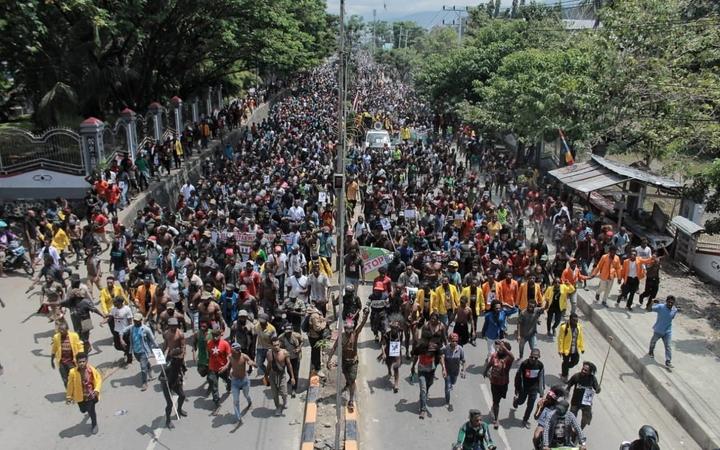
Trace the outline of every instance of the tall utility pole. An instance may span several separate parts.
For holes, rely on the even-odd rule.
[[[376,9],[373,9],[373,14],[372,35],[372,52],[373,56],[375,54],[376,40],[376,22],[377,24],[376,15]]]
[[[342,292],[344,292],[345,277],[344,262],[344,242],[346,215],[345,206],[345,193],[346,187],[345,176],[346,116],[345,112],[346,82],[345,33],[344,12],[345,0],[340,0],[338,53],[339,55],[338,62],[339,66],[338,73],[338,142],[336,156],[336,169],[334,177],[334,185],[337,199],[336,226],[339,253],[338,264],[338,284]],[[342,364],[343,308],[342,301],[338,301],[337,311],[337,346],[336,393],[336,414],[335,449],[340,449],[342,412],[342,394],[341,385]]]
[[[453,6],[451,7],[447,6],[443,6],[442,11],[452,12],[456,17],[456,19],[453,19],[452,24],[455,25],[457,21],[457,26],[458,38],[459,44],[462,44],[463,26],[463,22],[466,18],[465,15],[469,12],[470,6],[460,7]]]

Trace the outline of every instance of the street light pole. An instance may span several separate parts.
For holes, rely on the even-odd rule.
[[[338,142],[336,156],[335,185],[337,196],[336,228],[339,254],[338,263],[338,285],[340,289],[340,296],[344,291],[345,278],[344,263],[344,242],[346,215],[345,206],[345,190],[346,186],[345,179],[346,113],[345,115],[346,79],[345,68],[346,64],[345,53],[345,31],[344,16],[345,0],[340,0],[339,28],[338,89]],[[338,302],[337,313],[337,338],[336,349],[337,353],[336,386],[336,420],[335,449],[340,449],[342,412],[342,391],[341,386],[342,364],[343,303],[341,297]]]

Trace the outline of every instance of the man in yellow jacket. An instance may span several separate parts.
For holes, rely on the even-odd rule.
[[[459,300],[460,297],[456,285],[450,284],[448,276],[444,276],[440,285],[435,290],[435,295],[433,300],[431,300],[431,312],[436,311],[440,316],[440,321],[447,327],[449,323],[453,320],[454,312],[460,305]]]
[[[547,319],[547,333],[549,336],[554,335],[556,329],[562,320],[567,308],[568,296],[575,292],[575,286],[569,283],[560,283],[560,278],[554,278],[552,283],[546,290],[544,296],[544,308],[548,314]]]
[[[461,292],[460,297],[469,299],[469,303],[472,313],[472,319],[473,329],[477,331],[477,319],[484,314],[485,311],[490,309],[490,304],[485,302],[485,298],[483,292],[480,279],[478,278],[474,283],[464,287]],[[472,335],[470,342],[474,345],[476,336]]]
[[[128,298],[126,293],[120,284],[115,284],[115,280],[114,276],[110,275],[106,279],[106,287],[100,290],[100,309],[103,314],[108,315],[113,305],[113,299],[116,297],[120,297],[124,299],[124,303],[128,304]]]
[[[54,335],[52,339],[51,350],[51,367],[59,370],[64,386],[67,388],[69,372],[75,367],[77,354],[82,353],[84,349],[84,345],[78,334],[68,330],[68,325],[65,321],[58,324],[58,330]]]
[[[91,420],[92,433],[97,434],[98,430],[97,417],[95,408],[99,399],[99,395],[102,385],[102,378],[98,370],[87,362],[87,355],[81,352],[76,355],[77,366],[71,369],[69,373],[66,394],[66,405],[74,402],[78,404],[80,411],[88,414]]]
[[[569,320],[560,325],[558,336],[558,352],[563,359],[561,371],[561,378],[565,381],[567,380],[569,369],[577,365],[580,358],[580,354],[585,352],[584,343],[584,339],[582,326],[578,322],[578,318],[577,314],[573,313],[569,315]]]

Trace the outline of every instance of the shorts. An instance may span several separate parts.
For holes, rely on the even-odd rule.
[[[0,250],[0,264],[4,263],[6,259],[6,252],[4,250]]]
[[[358,367],[358,360],[352,360],[348,361],[342,361],[342,371],[345,378],[347,384],[353,383],[357,379]]]
[[[500,399],[505,399],[508,389],[508,384],[501,385],[491,384],[491,388],[493,403],[499,403]]]

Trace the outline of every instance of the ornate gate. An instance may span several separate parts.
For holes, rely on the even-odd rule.
[[[10,127],[0,130],[0,174],[7,175],[41,168],[50,169],[66,173],[81,175],[85,173],[83,155],[80,135],[75,131],[65,128],[53,128],[46,131],[41,135],[35,135],[25,130]]]

